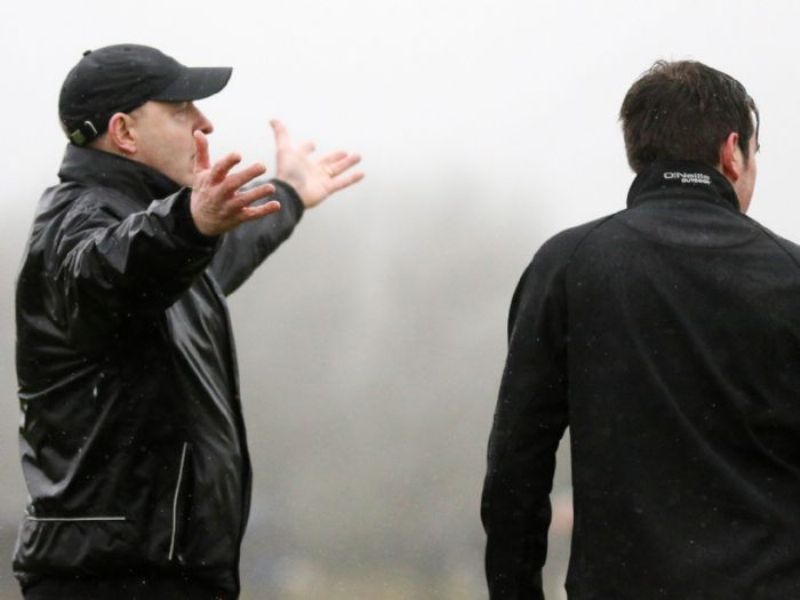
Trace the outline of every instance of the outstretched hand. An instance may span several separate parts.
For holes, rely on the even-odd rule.
[[[332,194],[356,183],[365,177],[363,172],[351,171],[352,167],[361,161],[360,156],[342,151],[333,152],[315,160],[311,155],[315,149],[313,142],[306,142],[297,146],[292,145],[286,128],[279,120],[271,120],[270,124],[274,133],[277,151],[277,178],[291,185],[298,194],[306,208],[314,207]]]
[[[194,131],[196,152],[194,163],[194,178],[191,199],[191,214],[197,229],[202,233],[209,236],[219,235],[236,227],[246,221],[263,217],[280,210],[280,204],[276,201],[270,201],[257,206],[251,206],[252,203],[276,192],[272,184],[263,184],[241,192],[240,188],[267,171],[264,165],[256,163],[238,172],[230,173],[231,169],[241,161],[241,156],[235,153],[229,154],[211,166],[209,156],[207,138],[201,131]]]

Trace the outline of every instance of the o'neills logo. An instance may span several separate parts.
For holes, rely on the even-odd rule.
[[[711,179],[708,175],[700,173],[669,172],[668,172],[663,173],[664,180],[680,180],[681,183],[686,184],[698,184],[711,185]]]

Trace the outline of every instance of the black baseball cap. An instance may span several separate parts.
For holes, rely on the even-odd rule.
[[[82,147],[105,131],[111,116],[118,112],[129,112],[151,100],[171,102],[198,100],[215,94],[225,87],[232,73],[232,67],[187,67],[155,48],[133,44],[120,44],[87,51],[67,76],[62,86],[59,101],[59,117],[65,132],[72,143]]]

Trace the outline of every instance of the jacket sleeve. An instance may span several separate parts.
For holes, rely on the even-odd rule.
[[[281,204],[281,210],[266,217],[247,222],[222,236],[222,241],[210,267],[212,273],[225,295],[229,295],[245,282],[259,265],[284,241],[288,238],[303,215],[304,207],[299,197],[293,188],[280,180],[272,180],[277,192],[269,199],[277,199]]]
[[[76,199],[62,222],[54,249],[54,282],[63,299],[69,337],[75,342],[113,329],[120,321],[138,313],[161,311],[171,305],[207,267],[214,253],[217,239],[202,235],[195,227],[189,211],[189,190],[183,190],[162,200],[153,202],[147,210],[135,212],[123,218],[109,209],[107,202],[97,197],[104,191],[94,191]]]
[[[566,371],[566,326],[567,312],[563,273],[564,269],[540,251],[521,278],[511,304],[509,322],[509,347],[489,442],[488,467],[483,490],[481,514],[487,538],[485,565],[491,600],[506,599],[531,600],[544,598],[541,573],[547,550],[547,535],[551,517],[550,494],[554,472],[556,450],[567,424]]]

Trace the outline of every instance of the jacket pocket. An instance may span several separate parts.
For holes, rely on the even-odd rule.
[[[47,571],[73,573],[77,575],[94,575],[113,572],[117,569],[123,569],[137,560],[138,533],[132,522],[124,516],[93,515],[76,517],[44,516],[26,515],[21,524],[14,555],[14,570],[19,573]]]
[[[37,517],[29,515],[25,515],[25,520],[36,522],[70,523],[91,522],[105,522],[126,521],[129,519],[124,516],[93,516],[71,517]]]

